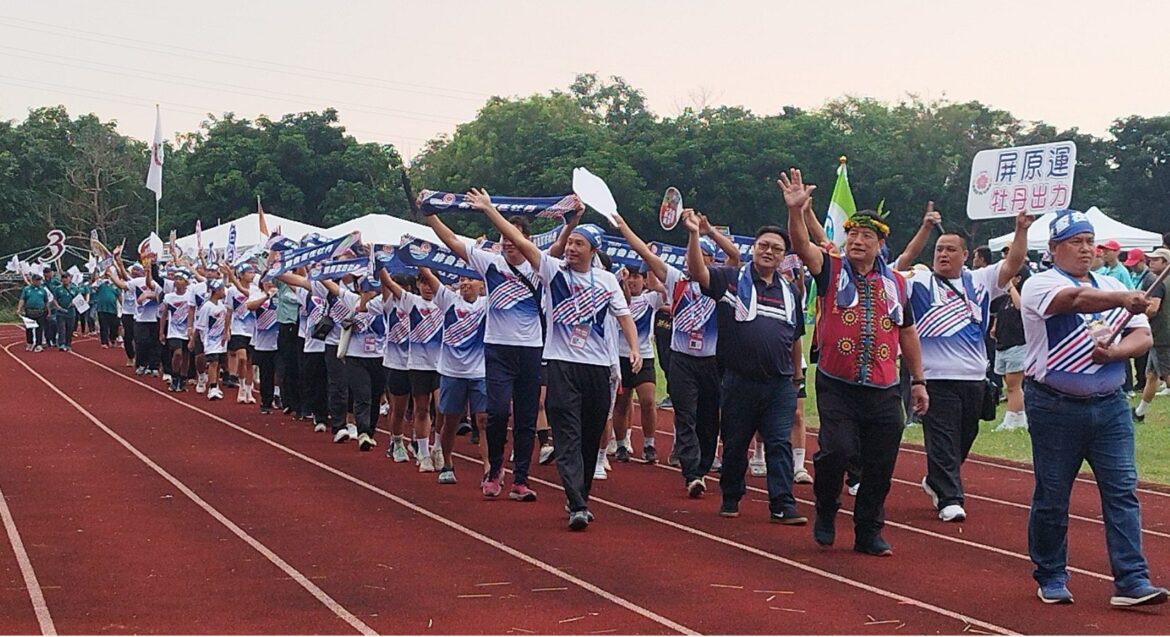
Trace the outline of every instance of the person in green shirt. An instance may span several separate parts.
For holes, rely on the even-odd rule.
[[[1102,265],[1094,271],[1095,273],[1110,276],[1121,282],[1126,288],[1131,290],[1135,287],[1129,272],[1119,259],[1121,245],[1115,240],[1107,240],[1096,247],[1103,261]]]
[[[49,311],[53,301],[52,296],[44,284],[42,274],[34,273],[28,279],[28,283],[22,290],[17,309],[18,314],[36,323],[36,328],[26,327],[26,351],[42,351],[49,322]]]
[[[72,275],[68,272],[62,272],[60,283],[51,288],[57,307],[55,318],[57,329],[57,345],[61,352],[65,352],[70,350],[72,342],[73,331],[76,325],[76,312],[73,304],[74,298],[80,295],[80,287],[72,281]]]
[[[118,327],[117,306],[120,294],[119,289],[106,276],[96,280],[90,297],[91,311],[97,313],[98,329],[102,349],[108,348],[113,344],[116,337]]]

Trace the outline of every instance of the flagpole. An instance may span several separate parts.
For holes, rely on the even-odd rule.
[[[160,204],[159,200],[156,196],[156,203],[155,207],[156,211],[156,225],[155,232],[157,235],[159,231],[160,221],[160,216],[159,212]]]

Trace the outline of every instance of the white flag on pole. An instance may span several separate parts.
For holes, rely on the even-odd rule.
[[[156,107],[156,124],[153,139],[151,146],[151,157],[149,169],[145,184],[146,188],[154,191],[156,197],[156,201],[160,200],[162,195],[162,175],[164,159],[164,147],[162,141],[161,116],[157,104]]]

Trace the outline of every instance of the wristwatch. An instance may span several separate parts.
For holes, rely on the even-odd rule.
[[[924,379],[912,379],[910,385],[911,383],[911,386],[919,385],[923,386],[927,386],[927,381]]]

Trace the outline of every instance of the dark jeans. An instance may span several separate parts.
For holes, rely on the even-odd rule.
[[[356,425],[359,432],[374,436],[379,413],[376,401],[385,384],[385,374],[381,358],[366,358],[347,356],[345,367],[350,395],[353,397],[353,407]]]
[[[960,474],[960,465],[965,461],[979,432],[979,420],[986,383],[982,381],[931,380],[928,387],[929,407],[923,419],[924,440],[927,457],[927,483],[939,497],[938,509],[951,505],[964,505],[963,489]]]
[[[116,336],[118,327],[117,317],[115,313],[98,312],[98,322],[100,341],[102,345],[108,345],[113,343]]]
[[[494,477],[500,472],[503,462],[507,436],[508,418],[512,416],[514,453],[513,468],[513,480],[515,484],[526,484],[533,451],[541,380],[541,347],[534,347],[485,344],[485,364],[487,400],[487,437],[490,472]],[[549,411],[550,399],[546,396],[546,415]]]
[[[272,408],[274,396],[276,351],[264,351],[256,350],[253,354],[253,363],[257,367],[260,384],[260,407],[268,409]]]
[[[672,351],[668,390],[674,410],[675,454],[681,465],[684,484],[704,476],[711,467],[714,459],[720,426],[720,394],[718,366],[715,357],[696,357]]]
[[[548,380],[545,404],[546,414],[551,427],[557,452],[556,466],[567,498],[570,512],[586,509],[610,402],[609,367],[552,360],[548,362]]]
[[[1036,566],[1032,576],[1041,584],[1066,582],[1068,554],[1067,537],[1069,502],[1074,481],[1083,461],[1087,461],[1094,474],[1101,499],[1106,541],[1115,588],[1123,592],[1149,584],[1148,566],[1141,547],[1141,526],[1134,455],[1134,433],[1129,406],[1122,391],[1091,399],[1071,399],[1037,383],[1025,382],[1024,395],[1032,447],[1035,484],[1028,524],[1029,555]]]
[[[831,378],[818,371],[815,381],[817,404],[820,417],[819,448],[814,457],[816,506],[819,515],[834,515],[840,506],[840,495],[846,470],[851,467],[860,468],[862,478],[855,502],[854,519],[855,535],[858,540],[870,539],[879,533],[884,524],[884,501],[889,491],[904,426],[903,414],[897,386],[884,389],[865,387]]]
[[[134,329],[135,353],[136,366],[154,370],[159,368],[161,361],[161,349],[158,337],[158,321],[151,322],[134,322]]]
[[[282,323],[279,328],[276,361],[276,378],[280,387],[282,404],[297,414],[301,409],[301,397],[299,375],[300,354],[303,352],[304,342],[297,332],[298,324],[294,323]]]
[[[325,345],[324,360],[328,390],[328,407],[331,430],[334,433],[344,428],[346,424],[345,416],[349,406],[348,379],[346,368],[346,359],[337,358],[338,345]]]
[[[300,382],[300,392],[303,399],[300,413],[304,415],[312,414],[315,423],[325,423],[328,417],[327,382],[327,372],[323,353],[306,353],[302,351],[299,358]]]
[[[753,379],[726,369],[722,379],[722,410],[721,433],[723,441],[723,465],[720,475],[720,486],[724,502],[738,502],[746,492],[745,473],[748,463],[748,449],[754,436],[758,431],[764,444],[770,511],[775,514],[795,511],[795,500],[792,494],[793,459],[790,435],[793,424],[796,404],[796,388],[792,385],[792,376],[780,376],[768,379]]]
[[[121,315],[121,322],[124,350],[128,360],[133,360],[137,361],[137,354],[135,346],[135,339],[136,335],[134,315],[131,313]]]

